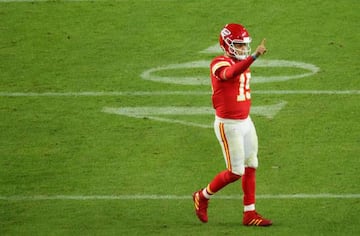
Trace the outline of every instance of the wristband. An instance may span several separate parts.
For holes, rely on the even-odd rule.
[[[252,54],[251,57],[255,60],[259,57],[255,54]]]

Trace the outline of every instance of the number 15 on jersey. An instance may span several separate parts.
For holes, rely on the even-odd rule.
[[[243,73],[240,75],[239,84],[239,93],[237,97],[237,101],[239,102],[249,100],[251,99],[250,90],[250,83],[251,73],[249,72],[245,72],[247,73]]]

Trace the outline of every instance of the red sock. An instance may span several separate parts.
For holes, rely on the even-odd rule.
[[[217,174],[207,187],[206,189],[208,194],[211,195],[212,195],[220,190],[227,185],[237,180],[242,176],[232,173],[232,172],[228,170],[225,170]]]
[[[255,173],[256,169],[254,168],[247,167],[246,166],[244,175],[242,177],[242,186],[244,194],[243,201],[244,206],[248,205],[255,204],[255,196],[256,178]]]

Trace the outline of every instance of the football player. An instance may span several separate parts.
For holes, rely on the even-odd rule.
[[[251,103],[250,84],[251,75],[249,67],[255,60],[266,52],[265,39],[260,44],[252,55],[250,45],[252,40],[248,32],[245,27],[239,24],[232,23],[224,26],[220,33],[219,42],[224,54],[213,59],[210,66],[212,89],[212,101],[215,112],[214,130],[217,138],[221,146],[226,165],[226,169],[218,173],[208,185],[193,194],[193,198],[196,214],[200,221],[204,223],[208,221],[207,211],[209,200],[214,194],[229,184],[241,179],[241,183],[243,192],[243,203],[244,207],[242,223],[247,226],[268,226],[272,225],[272,221],[261,216],[255,209],[255,192],[256,178],[255,173],[258,166],[258,139],[255,127],[249,115]]]

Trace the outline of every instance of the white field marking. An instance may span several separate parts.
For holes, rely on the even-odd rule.
[[[203,60],[193,61],[184,63],[176,64],[171,64],[150,69],[143,72],[140,76],[145,80],[147,80],[165,83],[188,85],[210,85],[210,81],[209,76],[194,76],[186,77],[166,76],[162,76],[156,75],[156,72],[167,70],[189,69],[192,68],[209,68],[211,61]],[[295,79],[303,78],[317,73],[320,69],[316,65],[300,62],[295,61],[279,60],[272,60],[258,59],[253,63],[252,67],[286,67],[297,68],[305,70],[305,72],[300,74],[293,75],[273,76],[264,77],[256,76],[252,76],[251,83],[266,83],[284,81]],[[173,73],[176,74],[176,71]]]
[[[190,96],[196,96],[211,95],[211,92],[203,91],[115,91],[111,92],[95,91],[90,91],[86,92],[44,92],[40,93],[36,92],[0,92],[0,97],[88,97],[111,96],[165,96],[169,95]],[[299,95],[303,94],[316,95],[360,95],[360,90],[255,90],[251,92],[252,94],[285,95]]]
[[[204,124],[187,121],[180,120],[161,117],[156,116],[159,115],[195,115],[214,114],[214,110],[210,107],[124,107],[120,108],[104,107],[102,110],[103,112],[113,114],[122,115],[134,118],[139,118],[141,119],[146,118],[152,120],[163,122],[171,123],[180,124],[188,126],[204,128],[210,128],[213,126]]]
[[[189,200],[192,198],[191,195],[147,195],[136,194],[134,195],[39,195],[27,196],[23,195],[7,196],[0,196],[0,200],[5,201],[32,201],[55,200],[77,200],[81,201],[92,200]],[[360,194],[333,194],[329,193],[315,194],[306,194],[301,193],[297,194],[265,194],[256,196],[257,199],[318,199],[360,199]],[[233,200],[241,200],[243,196],[239,195],[230,195],[224,196],[220,195],[218,196],[214,196],[214,199]]]
[[[219,54],[223,53],[223,51],[218,43],[217,43],[212,46],[208,47],[208,48],[201,51],[200,52],[200,53],[209,54]]]
[[[89,91],[87,92],[45,92],[41,93],[31,92],[0,92],[0,96],[5,97],[87,97],[110,96],[162,96],[171,95],[169,96],[178,95],[192,95],[190,96],[199,95],[207,95],[212,93],[204,91],[111,91],[107,92],[99,91]]]
[[[269,94],[286,95],[290,95],[292,94],[297,95],[301,94],[318,95],[358,95],[360,94],[360,90],[327,90],[329,91],[325,90],[267,90],[269,91],[263,90],[256,90],[258,91],[253,91],[250,93],[259,94]]]
[[[170,123],[175,123],[190,126],[204,128],[210,128],[214,127],[211,124],[207,125],[205,124],[187,121],[179,120],[179,119],[159,117],[159,115],[176,115],[176,117],[187,115],[214,115],[214,109],[211,107],[176,107],[121,107],[120,108],[104,107],[102,111],[106,113],[128,116],[128,117],[144,119],[145,118],[158,121]],[[288,103],[283,101],[277,104],[264,106],[253,106],[251,110],[251,115],[259,115],[271,119]]]

